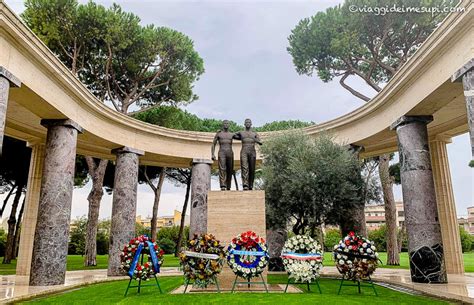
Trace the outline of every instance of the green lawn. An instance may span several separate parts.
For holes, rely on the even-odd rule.
[[[97,255],[97,265],[92,267],[83,267],[83,256],[79,255],[68,255],[67,260],[67,270],[70,271],[77,270],[100,269],[107,269],[107,265],[108,255]],[[16,264],[16,260],[12,260],[12,264],[0,264],[0,275],[15,274]],[[175,267],[179,266],[179,259],[175,257],[171,254],[166,254],[164,257],[164,262],[163,267]],[[4,259],[0,256],[0,261]]]
[[[73,270],[96,269],[107,269],[107,255],[101,255],[97,256],[97,266],[91,267],[83,267],[83,257],[79,255],[68,255],[67,270],[69,271]],[[380,252],[380,258],[383,264],[380,265],[381,268],[394,268],[409,269],[408,254],[405,252],[401,253],[401,261],[400,266],[389,266],[385,265],[386,261],[386,252]],[[474,252],[470,252],[468,253],[464,253],[465,272],[474,272]],[[179,259],[170,254],[165,254],[163,267],[179,267]],[[0,275],[15,274],[16,260],[12,260],[12,264],[7,265],[0,264]],[[332,259],[332,252],[326,252],[324,255],[324,266],[334,266],[334,263]],[[0,260],[2,260],[1,256]]]
[[[307,293],[304,285],[299,286],[306,292],[302,294],[288,294],[238,293],[232,294],[228,293],[190,294],[182,294],[174,295],[167,293],[182,284],[182,277],[164,277],[159,280],[165,294],[160,295],[156,287],[144,287],[139,295],[131,289],[127,297],[123,296],[128,280],[91,285],[58,294],[28,301],[24,303],[55,304],[319,304],[397,304],[428,304],[432,305],[439,304],[450,304],[443,301],[425,297],[415,296],[376,286],[379,297],[374,296],[372,289],[364,287],[361,294],[357,293],[357,287],[343,287],[341,295],[336,295],[339,287],[339,281],[330,279],[321,279],[320,283],[323,294],[314,291]],[[269,275],[269,283],[286,283],[287,278],[283,275]]]

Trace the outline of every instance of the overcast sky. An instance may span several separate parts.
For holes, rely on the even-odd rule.
[[[319,123],[338,117],[364,104],[342,88],[337,81],[325,84],[316,77],[301,76],[296,73],[292,63],[292,59],[286,50],[288,43],[287,38],[299,20],[343,1],[183,1],[95,1],[107,6],[115,2],[121,5],[124,10],[133,12],[141,18],[143,23],[170,27],[184,33],[193,39],[196,49],[204,60],[206,72],[196,84],[195,91],[201,98],[185,109],[199,116],[221,119],[230,119],[241,123],[249,116],[257,126],[276,120],[297,119]],[[466,134],[454,139],[448,148],[458,215],[466,215],[466,207],[473,205],[474,191],[474,178],[471,170],[467,165],[471,157],[469,139]],[[166,182],[163,190],[159,215],[170,215],[175,208],[181,209],[185,190]],[[139,189],[137,213],[144,216],[150,215],[154,197],[148,186],[140,185]],[[87,195],[91,185],[74,191],[72,218],[87,214]],[[105,195],[99,217],[110,218],[112,196]],[[23,1],[6,0],[7,4],[18,14],[23,10]],[[373,92],[360,81],[350,80],[352,84],[366,94],[373,96]],[[395,198],[401,200],[401,187],[395,187]],[[217,188],[217,181],[213,181],[213,188]]]

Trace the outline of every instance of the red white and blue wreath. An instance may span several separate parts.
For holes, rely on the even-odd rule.
[[[336,263],[337,270],[347,279],[350,279],[356,281],[369,278],[377,268],[379,259],[378,258],[378,253],[374,244],[366,238],[356,235],[354,232],[350,232],[344,239],[334,246],[333,257]]]
[[[160,267],[163,262],[164,251],[152,240],[147,235],[142,235],[138,237],[131,239],[129,243],[125,245],[120,256],[122,270],[126,272],[131,278],[138,280],[147,280],[155,274],[160,272]],[[142,254],[147,255],[147,260],[144,264],[140,259]]]
[[[247,231],[233,238],[227,249],[227,262],[229,266],[236,275],[240,277],[249,279],[260,275],[264,270],[268,263],[269,256],[267,250],[267,246],[264,239],[260,237],[253,231]]]
[[[296,235],[285,242],[281,255],[286,270],[290,278],[292,278],[297,282],[306,282],[310,283],[319,277],[319,272],[322,267],[323,257],[323,253],[321,247],[314,239],[309,236],[303,235]]]

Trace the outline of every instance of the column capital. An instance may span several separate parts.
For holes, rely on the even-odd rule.
[[[21,87],[21,81],[5,68],[2,66],[0,66],[0,77],[3,77],[7,79],[13,87]]]
[[[418,116],[403,116],[396,120],[390,127],[391,130],[395,130],[399,127],[405,125],[417,122],[419,122],[427,124],[433,120],[433,116],[429,115],[422,115]]]
[[[430,137],[429,142],[441,142],[447,144],[452,143],[452,137],[447,135],[438,134],[433,137]]]
[[[143,156],[145,153],[144,151],[136,149],[131,147],[125,146],[117,148],[111,150],[111,153],[116,155],[126,153],[133,153],[139,156]]]
[[[77,123],[70,119],[42,119],[41,121],[41,125],[48,128],[48,127],[57,126],[63,126],[76,129],[79,133],[83,133],[83,128],[77,124]]]
[[[472,58],[462,67],[454,73],[451,77],[451,81],[454,82],[461,82],[464,75],[465,74],[469,71],[473,70],[474,68],[474,58]]]
[[[213,161],[209,159],[199,158],[193,158],[191,162],[191,165],[200,164],[207,164],[212,165],[214,162]]]

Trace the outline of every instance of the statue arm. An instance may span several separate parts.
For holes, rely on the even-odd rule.
[[[233,135],[233,139],[240,140],[242,139],[240,132],[238,132]]]
[[[218,141],[218,134],[220,133],[216,133],[216,135],[215,135],[211,149],[211,156],[212,160],[216,160],[215,155],[215,148]]]

